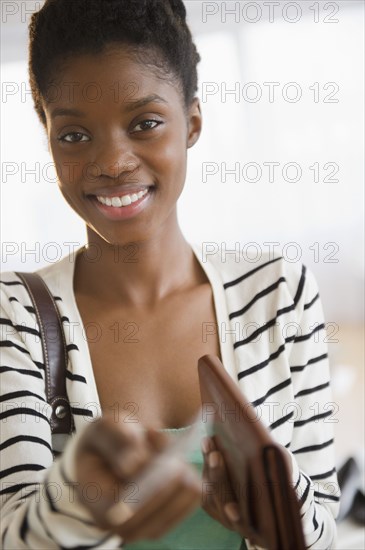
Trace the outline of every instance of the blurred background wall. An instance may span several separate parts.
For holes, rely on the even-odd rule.
[[[203,134],[190,153],[186,187],[179,203],[179,218],[189,241],[217,243],[248,257],[275,249],[290,261],[303,261],[314,273],[318,281],[327,320],[334,395],[338,408],[336,428],[339,465],[349,454],[355,454],[363,464],[364,432],[364,398],[363,281],[364,277],[363,174],[364,120],[363,102],[364,82],[364,5],[363,0],[327,1],[209,2],[186,0],[188,16],[201,58],[199,92],[204,120]],[[1,220],[3,270],[24,269],[33,270],[56,260],[70,251],[70,243],[85,243],[85,230],[82,221],[72,212],[59,193],[45,134],[33,110],[27,75],[27,26],[30,14],[42,5],[42,1],[2,1],[1,6],[2,137]]]

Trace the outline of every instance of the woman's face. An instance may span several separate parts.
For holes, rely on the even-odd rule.
[[[61,192],[67,201],[93,231],[110,244],[122,244],[146,240],[176,225],[176,202],[183,188],[186,174],[187,149],[197,141],[201,128],[201,119],[198,101],[194,101],[189,111],[185,111],[181,92],[171,80],[159,78],[149,66],[142,64],[121,46],[96,55],[81,55],[72,60],[62,69],[58,84],[52,88],[44,105],[50,149],[56,166]]]

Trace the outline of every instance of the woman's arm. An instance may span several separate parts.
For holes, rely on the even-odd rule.
[[[329,339],[326,332],[323,311],[316,282],[311,272],[303,266],[302,277],[304,286],[298,306],[298,330],[290,352],[290,364],[296,408],[292,438],[289,450],[292,460],[294,485],[301,505],[302,523],[308,547],[315,549],[332,548],[336,534],[335,519],[338,513],[340,492],[336,475],[334,451],[334,424],[338,422],[337,405],[333,401],[330,385],[330,375],[327,343]]]
[[[38,549],[65,548],[120,548],[123,541],[127,543],[142,539],[158,538],[189,514],[200,503],[201,485],[199,478],[190,465],[181,462],[174,474],[155,496],[154,500],[143,506],[129,519],[124,513],[117,525],[111,525],[108,519],[108,511],[122,496],[126,484],[130,485],[138,474],[168,443],[167,437],[152,430],[142,431],[128,423],[118,422],[107,416],[89,424],[69,441],[62,456],[53,461],[51,430],[48,418],[50,408],[46,402],[42,350],[31,305],[22,305],[10,287],[19,285],[15,275],[3,274],[0,318],[2,362],[1,407],[0,411],[1,427],[1,537],[3,550],[29,548]],[[126,472],[126,454],[133,455],[132,466],[130,461]],[[138,499],[138,488],[133,494]]]
[[[290,310],[295,306],[295,317],[291,317],[289,325],[296,327],[296,335],[286,342],[292,389],[292,401],[277,403],[279,409],[292,412],[291,418],[286,420],[289,424],[286,433],[291,432],[290,444],[284,450],[289,455],[292,473],[293,485],[300,503],[302,523],[307,547],[314,549],[334,548],[336,529],[335,519],[339,508],[339,490],[335,467],[333,439],[333,426],[337,419],[336,414],[337,408],[331,396],[327,343],[322,307],[320,301],[316,282],[312,274],[303,266],[301,271],[290,266],[284,266],[284,274],[293,305]],[[216,451],[213,440],[207,439],[207,450],[216,452],[217,465],[213,468],[209,465],[210,452],[205,453],[204,477],[206,481],[218,482],[226,488],[220,494],[232,493],[225,470],[224,460],[220,453]],[[215,494],[210,500],[205,499],[205,508],[214,517],[227,527],[238,531],[247,538],[248,533],[238,527],[239,522],[228,516],[222,502]],[[283,319],[278,331],[280,335],[288,334]],[[238,509],[234,502],[230,510],[237,513]]]
[[[80,502],[75,491],[73,472],[75,447],[79,436],[72,437],[63,456],[53,462],[51,430],[47,415],[49,408],[46,401],[42,352],[36,325],[28,305],[28,310],[18,301],[17,278],[8,274],[3,274],[1,288],[1,413],[1,530],[2,548],[58,548],[62,546],[70,547],[83,545],[99,548],[117,548],[120,544],[120,539],[103,530],[97,528],[91,515]]]

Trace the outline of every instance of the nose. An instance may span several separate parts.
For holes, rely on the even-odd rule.
[[[137,157],[131,149],[131,145],[127,140],[115,139],[109,139],[99,145],[90,168],[89,173],[95,176],[108,177],[114,179],[118,179],[130,176],[137,171],[139,165],[139,161]]]

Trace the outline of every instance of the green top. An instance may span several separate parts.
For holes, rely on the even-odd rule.
[[[186,517],[182,522],[171,531],[158,540],[144,541],[140,541],[125,545],[126,550],[226,550],[247,550],[245,542],[237,532],[225,528],[222,524],[215,520],[201,508],[199,506],[191,515]],[[190,463],[195,465],[202,476],[203,466],[203,455],[199,444],[199,448],[195,448],[188,454],[187,459]],[[182,428],[160,430],[170,434],[174,437],[177,437],[191,427],[187,426]],[[202,430],[205,429],[202,423]],[[202,436],[206,435],[205,431]]]

